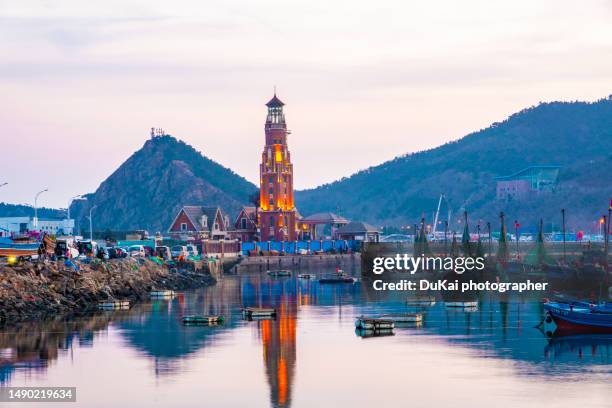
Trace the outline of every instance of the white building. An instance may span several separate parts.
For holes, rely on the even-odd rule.
[[[34,227],[34,217],[25,216],[23,217],[0,217],[0,237],[10,236],[14,234],[19,234],[31,231],[36,231],[45,232],[52,235],[62,234],[65,235],[72,235],[74,231],[75,223],[74,219],[52,219],[38,218],[38,226]]]

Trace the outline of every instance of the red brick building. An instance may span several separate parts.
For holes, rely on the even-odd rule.
[[[274,94],[273,98],[266,104],[268,111],[265,126],[265,145],[260,166],[260,203],[259,218],[260,240],[293,241],[297,239],[297,229],[296,210],[294,205],[293,170],[287,143],[287,137],[288,133],[283,110],[284,103]]]

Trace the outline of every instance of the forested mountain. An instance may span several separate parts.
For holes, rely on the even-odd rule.
[[[231,216],[235,216],[243,204],[248,204],[250,196],[257,190],[254,185],[238,175],[203,155],[192,147],[170,136],[163,136],[150,139],[99,186],[95,193],[85,196],[87,200],[74,201],[71,210],[85,231],[89,227],[85,225],[90,206],[95,205],[95,230],[116,230],[147,229],[151,232],[166,231],[179,209],[184,205],[208,205],[221,206]]]
[[[9,217],[34,216],[34,209],[32,206],[23,204],[16,204],[0,203],[0,217]],[[38,209],[38,218],[43,218],[60,219],[66,217],[66,210],[61,210],[43,207]]]
[[[424,214],[430,221],[441,193],[447,195],[455,215],[467,208],[473,219],[491,220],[497,226],[497,214],[503,209],[511,219],[518,219],[525,224],[535,225],[541,216],[548,224],[560,222],[559,210],[564,207],[568,210],[568,223],[583,226],[590,225],[607,210],[612,190],[612,97],[595,103],[575,102],[544,103],[514,114],[504,121],[434,149],[406,155],[359,172],[347,178],[312,189],[299,192],[296,198],[298,207],[303,214],[325,211],[334,211],[348,218],[364,220],[374,224],[406,225],[412,223]],[[533,165],[561,165],[558,187],[555,192],[524,200],[506,201],[495,200],[495,176],[508,175]]]

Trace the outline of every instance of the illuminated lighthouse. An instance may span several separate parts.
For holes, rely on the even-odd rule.
[[[259,217],[260,237],[261,241],[273,240],[278,241],[294,241],[296,237],[296,211],[294,205],[293,176],[293,169],[287,144],[287,129],[283,109],[284,103],[274,94],[273,98],[266,104],[268,111],[265,126],[265,145],[260,166],[260,206]]]

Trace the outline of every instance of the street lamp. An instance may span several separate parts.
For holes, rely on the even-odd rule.
[[[78,195],[71,197],[68,203],[67,210],[67,221],[66,219],[67,224],[65,225],[67,225],[71,218],[70,208],[72,203],[75,199],[81,199],[82,197],[81,195]],[[71,233],[74,235],[74,225]]]
[[[71,197],[68,203],[67,212],[67,219],[69,219],[71,218],[70,209],[72,202],[76,199],[82,199],[82,195],[78,195]]]
[[[38,228],[38,218],[37,214],[38,208],[37,201],[39,196],[45,192],[49,191],[47,190],[49,189],[45,189],[40,191],[35,195],[34,206],[34,216],[33,225],[35,229]]]
[[[94,206],[90,208],[89,215],[90,233],[90,242],[93,243],[93,222],[92,215],[93,211],[97,206],[98,205],[94,205]]]

